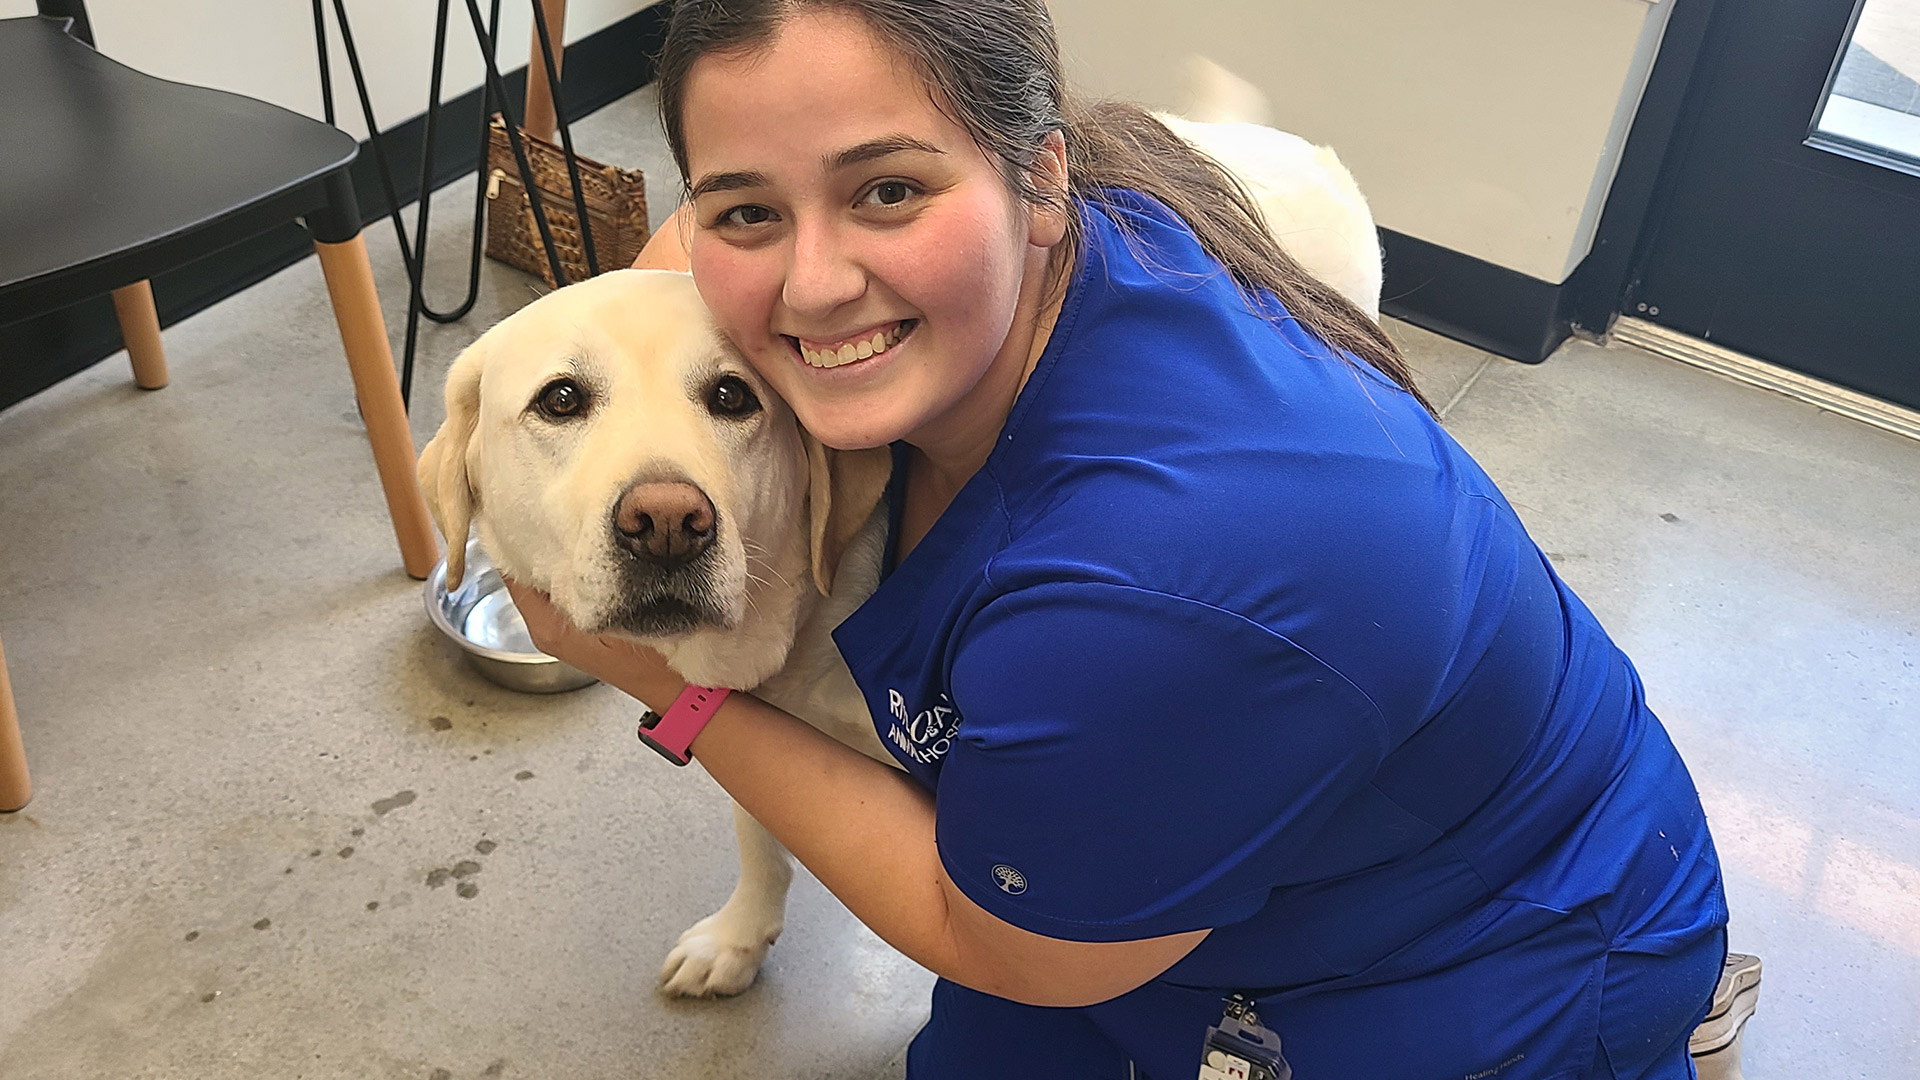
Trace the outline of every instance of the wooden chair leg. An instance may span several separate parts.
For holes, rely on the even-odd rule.
[[[160,332],[160,327],[150,282],[144,280],[112,291],[112,297],[133,370],[136,384],[143,389],[156,390],[167,386],[169,378]]]
[[[16,710],[5,663],[4,651],[0,649],[0,812],[11,812],[23,808],[31,798],[32,790]]]
[[[523,130],[551,142],[556,135],[557,123],[551,88],[547,81],[538,32],[537,28],[531,30],[531,56],[527,79]],[[554,64],[556,72],[562,71],[564,56],[564,28],[567,0],[541,0],[542,17],[547,27],[554,52]]]
[[[315,242],[372,449],[407,573],[418,580],[426,578],[439,556],[437,538],[415,474],[416,456],[363,236],[357,235],[341,243]]]

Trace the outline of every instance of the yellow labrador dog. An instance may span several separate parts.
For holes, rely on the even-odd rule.
[[[845,453],[821,446],[718,333],[687,274],[659,270],[620,270],[548,294],[493,327],[461,355],[448,373],[446,420],[419,458],[419,479],[449,548],[448,586],[464,576],[463,542],[471,526],[502,573],[546,592],[575,625],[593,632],[626,635],[658,649],[681,676],[700,685],[745,688],[875,759],[891,764],[829,632],[877,586],[885,516],[877,513],[891,465],[887,449]],[[783,922],[791,862],[775,838],[735,806],[742,875],[728,903],[684,933],[661,971],[663,988],[676,996],[736,994],[749,986]]]
[[[547,592],[573,623],[588,631],[626,635],[654,647],[690,683],[746,689],[877,760],[893,765],[829,633],[876,588],[885,532],[880,506],[890,466],[886,449],[844,453],[819,445],[718,332],[687,274],[661,270],[622,270],[548,294],[498,324],[460,356],[448,374],[446,422],[421,454],[419,477],[449,548],[448,585],[463,577],[463,542],[471,525],[503,574]],[[1254,124],[1203,124],[1163,116],[1170,127],[1242,178],[1280,242],[1309,271],[1377,315],[1381,280],[1378,242],[1365,201],[1337,157],[1296,137]],[[727,904],[683,933],[661,971],[666,993],[689,996],[731,995],[748,987],[782,925],[792,865],[778,841],[735,806],[742,875]]]

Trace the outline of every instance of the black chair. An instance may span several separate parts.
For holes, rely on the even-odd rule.
[[[423,579],[438,558],[437,541],[414,474],[415,455],[347,171],[358,150],[355,139],[323,123],[247,97],[155,79],[96,53],[82,0],[38,0],[39,17],[0,20],[0,326],[111,292],[140,386],[157,389],[168,381],[148,278],[292,220],[301,218],[314,239],[406,570]],[[0,653],[0,811],[19,809],[31,794],[12,696]]]

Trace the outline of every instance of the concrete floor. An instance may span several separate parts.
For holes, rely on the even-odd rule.
[[[924,1018],[930,977],[886,948],[802,874],[784,937],[755,989],[730,1002],[670,1003],[654,993],[656,966],[681,929],[722,902],[734,878],[725,796],[698,770],[670,770],[632,740],[633,703],[602,687],[547,699],[503,692],[472,674],[424,620],[419,586],[401,573],[317,268],[310,259],[167,332],[175,383],[156,395],[134,390],[122,362],[112,360],[0,414],[0,620],[39,794],[0,824],[0,1077],[639,1078],[715,1075],[876,1078],[899,1075],[898,1053]],[[1571,342],[1543,366],[1520,366],[1396,323],[1448,425],[1501,483],[1558,565],[1629,651],[1700,784],[1727,868],[1735,947],[1764,956],[1768,978],[1746,1044],[1750,1080],[1920,1076],[1920,445],[1630,349]],[[530,279],[489,263],[476,315],[424,334],[414,434],[423,443],[442,416],[435,386],[454,354],[490,322],[531,298]],[[582,124],[583,151],[671,177],[642,92]],[[435,294],[444,306],[462,279],[464,182],[441,195]],[[395,335],[405,292],[389,228],[368,232]]]

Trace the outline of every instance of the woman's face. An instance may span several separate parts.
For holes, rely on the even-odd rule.
[[[1049,248],[1061,240],[1061,214],[1029,210],[963,128],[940,112],[908,61],[895,59],[856,17],[820,12],[792,18],[764,52],[703,57],[691,70],[684,98],[683,123],[694,210],[691,264],[700,291],[725,333],[792,406],[802,423],[828,446],[854,450],[904,438],[921,445],[989,442],[996,436],[1024,375]]]

